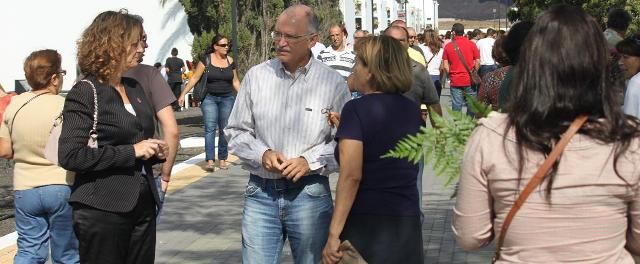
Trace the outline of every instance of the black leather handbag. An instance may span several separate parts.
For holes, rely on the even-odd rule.
[[[206,89],[207,81],[207,76],[209,71],[210,61],[210,56],[207,54],[205,57],[205,61],[203,62],[205,66],[205,69],[200,79],[196,84],[194,88],[194,92],[193,93],[195,100],[202,102],[204,99],[207,93],[207,87]]]

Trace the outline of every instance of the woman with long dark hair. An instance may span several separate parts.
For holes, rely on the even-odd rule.
[[[499,110],[498,100],[498,96],[501,85],[507,73],[512,67],[507,55],[502,48],[502,44],[505,40],[505,38],[500,38],[495,41],[492,52],[492,56],[495,62],[498,64],[499,68],[486,74],[483,79],[478,91],[478,100],[486,104],[490,104],[495,111]]]
[[[459,245],[468,250],[485,246],[502,234],[508,212],[514,208],[514,203],[571,123],[586,116],[587,120],[572,138],[557,160],[552,160],[552,166],[519,210],[505,235],[497,263],[634,263],[631,253],[640,254],[640,163],[639,120],[623,113],[608,75],[607,64],[607,46],[598,22],[579,8],[560,4],[551,8],[540,16],[526,39],[528,49],[522,49],[515,81],[513,97],[507,108],[509,114],[494,114],[481,120],[468,142],[464,156],[458,196],[454,210],[454,232]]]
[[[229,168],[226,160],[228,156],[227,143],[223,130],[226,126],[235,100],[235,95],[239,91],[240,85],[236,69],[236,65],[234,61],[228,54],[231,47],[231,42],[227,37],[218,34],[213,37],[210,48],[200,59],[193,74],[178,99],[179,105],[184,106],[184,97],[195,85],[207,68],[207,82],[206,86],[207,92],[205,97],[199,99],[203,101],[200,106],[203,115],[205,130],[205,158],[207,162],[206,168],[209,172],[214,170],[215,156],[215,145],[216,127],[218,130],[218,157],[220,170]]]

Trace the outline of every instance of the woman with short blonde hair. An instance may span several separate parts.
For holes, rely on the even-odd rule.
[[[386,37],[370,37],[361,39],[355,47],[357,55],[356,60],[372,74],[368,80],[369,85],[374,91],[388,93],[403,93],[408,91],[411,87],[413,78],[412,79],[411,65],[409,57],[406,50],[399,50],[395,49],[396,44],[401,44]],[[354,87],[358,89],[363,87]]]
[[[361,254],[368,263],[423,263],[422,237],[417,182],[418,167],[405,160],[380,158],[404,136],[417,133],[423,122],[418,105],[401,94],[411,88],[412,76],[410,60],[405,48],[399,41],[387,36],[362,38],[356,45],[356,62],[348,84],[364,95],[357,99],[349,101],[343,108],[336,137],[338,144],[335,155],[340,165],[340,174],[337,186],[335,208],[330,227],[328,240],[323,253],[323,263],[335,263],[341,259],[342,255],[338,248],[342,240],[348,240]]]

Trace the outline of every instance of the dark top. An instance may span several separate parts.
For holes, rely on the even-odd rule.
[[[235,62],[231,63],[228,63],[229,61],[227,57],[227,63],[230,64],[226,67],[217,67],[211,64],[207,65],[209,70],[207,77],[207,92],[212,95],[217,96],[229,96],[234,95],[233,82],[233,70],[236,70]],[[210,54],[206,54],[200,59],[203,64],[206,60],[206,56],[210,56]]]
[[[151,173],[151,165],[161,161],[157,159],[143,160],[136,158],[133,144],[152,137],[154,133],[154,111],[141,87],[134,79],[123,77],[122,81],[131,104],[135,111],[135,116],[127,111],[120,95],[116,89],[107,84],[98,83],[94,78],[86,78],[93,82],[96,88],[98,105],[97,129],[98,137],[98,148],[91,148],[87,146],[90,131],[93,123],[94,105],[94,97],[92,87],[84,82],[79,82],[74,85],[66,97],[63,112],[63,123],[59,143],[59,165],[67,170],[77,172],[69,202],[84,204],[102,210],[113,212],[129,212],[136,206],[141,190],[141,184],[147,184],[153,194],[155,201],[159,205],[158,193],[152,174],[142,174],[142,169]]]
[[[185,65],[183,60],[179,58],[175,57],[168,57],[165,63],[165,67],[169,69],[169,71],[167,74],[168,77],[167,82],[170,83],[182,82],[182,69]]]
[[[512,86],[514,82],[516,67],[517,66],[512,66],[506,73],[500,86],[498,93],[498,97],[497,101],[499,109],[506,110],[506,107],[509,102],[511,95]]]
[[[365,95],[360,98],[352,100],[346,103],[341,113],[341,121],[336,136],[336,140],[345,139],[359,140],[363,142],[363,160],[362,179],[353,205],[350,214],[365,214],[399,216],[412,216],[419,215],[419,207],[417,185],[418,167],[405,159],[379,158],[395,146],[398,141],[410,134],[416,134],[423,123],[419,107],[404,96],[397,94],[374,93]],[[339,143],[335,151],[335,156],[339,163]]]
[[[428,73],[425,67],[415,61],[411,60],[412,67],[413,81],[412,85],[410,90],[404,93],[404,97],[405,96],[413,101],[419,105],[423,103],[429,105],[439,104],[439,97],[437,91],[433,82],[431,78],[427,78]]]
[[[140,84],[146,95],[150,100],[155,112],[161,111],[164,107],[169,106],[176,100],[176,98],[167,82],[164,79],[158,69],[152,66],[143,64],[139,64],[139,65],[131,69],[124,74],[125,77],[133,78]]]

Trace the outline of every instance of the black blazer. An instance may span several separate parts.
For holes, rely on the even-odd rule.
[[[67,170],[77,172],[69,202],[79,203],[110,212],[130,212],[136,205],[142,188],[141,184],[148,184],[152,192],[157,205],[160,205],[156,186],[153,178],[151,165],[160,161],[156,159],[144,161],[140,159],[136,159],[133,144],[154,136],[154,111],[142,88],[134,79],[123,77],[122,81],[127,95],[136,113],[136,117],[125,109],[122,99],[116,89],[109,85],[97,82],[95,78],[88,77],[96,87],[98,100],[98,120],[97,127],[99,148],[94,149],[87,146],[90,131],[93,123],[94,103],[93,91],[90,85],[84,82],[77,82],[67,94],[63,110],[64,121],[59,142],[59,165]],[[143,167],[147,174],[141,173]]]

